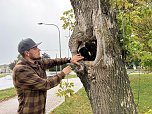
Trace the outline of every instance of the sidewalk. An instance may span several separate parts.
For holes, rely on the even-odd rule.
[[[58,91],[59,86],[53,88],[49,90],[48,89],[47,95],[46,110],[46,114],[50,114],[48,113],[51,112],[51,111],[62,103],[64,102],[64,98],[62,97],[57,97],[56,95],[57,89]],[[18,105],[17,97],[15,97],[6,101],[0,102],[0,114],[16,114],[16,112]],[[73,79],[68,79],[68,82],[72,82],[74,83],[74,87],[72,88],[76,93],[80,88],[84,87],[83,86],[79,78],[71,78]],[[62,80],[65,81],[67,81],[67,79]]]

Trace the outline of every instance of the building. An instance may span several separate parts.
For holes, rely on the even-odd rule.
[[[0,65],[0,73],[11,73],[11,71],[9,67],[9,65],[3,64],[5,65]]]

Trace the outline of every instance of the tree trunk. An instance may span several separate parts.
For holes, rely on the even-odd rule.
[[[95,44],[97,46],[93,46],[94,50],[97,50],[95,54],[90,57],[96,59],[86,59],[80,63],[82,68],[77,69],[77,73],[83,84],[89,98],[92,108],[94,114],[137,114],[137,112],[130,84],[125,68],[121,53],[121,48],[118,41],[117,35],[116,22],[116,18],[112,10],[108,0],[70,0],[74,10],[76,21],[76,25],[73,32],[69,42],[69,46],[72,54],[76,54],[81,48],[86,46],[86,42],[91,48],[91,44]],[[92,50],[89,50],[90,54]]]

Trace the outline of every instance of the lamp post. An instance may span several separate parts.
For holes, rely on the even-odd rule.
[[[69,27],[69,32],[68,36],[64,36],[68,39],[70,38],[70,29]],[[68,58],[69,56],[69,45],[68,47]],[[67,76],[67,84],[68,82],[68,74]]]
[[[68,58],[69,56],[69,46],[67,47],[68,49]],[[64,36],[68,39],[69,39],[69,36]]]
[[[69,26],[68,32],[68,36],[64,36],[68,39],[70,38],[70,28]],[[69,45],[68,47],[68,58],[69,56]]]
[[[61,59],[61,44],[60,31],[59,27],[55,24],[49,23],[37,23],[40,25],[51,25],[56,27],[58,31],[59,44],[59,55]],[[62,66],[60,64],[60,72],[62,70]]]

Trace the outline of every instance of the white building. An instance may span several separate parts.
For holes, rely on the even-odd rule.
[[[9,65],[0,65],[0,73],[10,73],[11,71],[9,67]]]

